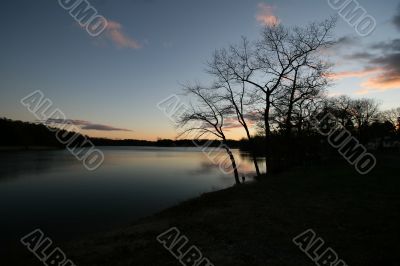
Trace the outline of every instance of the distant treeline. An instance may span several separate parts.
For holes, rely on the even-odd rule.
[[[0,147],[4,147],[28,149],[33,149],[38,147],[59,148],[65,148],[65,146],[57,140],[56,133],[50,130],[43,124],[16,121],[4,118],[0,118]],[[160,139],[156,141],[138,140],[133,139],[117,140],[102,138],[92,138],[79,134],[74,142],[75,146],[78,143],[84,143],[84,139],[89,139],[96,146],[147,146],[170,147],[184,147],[207,146],[214,147],[220,145],[219,141],[211,142],[204,140],[180,140]],[[233,147],[237,148],[246,146],[245,142],[230,140],[229,144]],[[67,134],[69,135],[78,134],[73,132],[68,132],[60,129],[57,134],[62,135]]]
[[[337,155],[337,151],[331,148],[326,137],[313,130],[307,130],[288,140],[287,136],[277,131],[272,133],[270,147],[274,151],[275,157],[280,159],[274,163],[286,168],[288,164],[295,165],[302,162],[320,160],[327,156]],[[0,147],[5,148],[18,149],[55,148],[62,149],[66,147],[56,139],[56,134],[70,136],[77,133],[60,130],[55,132],[50,131],[46,126],[41,124],[10,120],[5,118],[0,118]],[[81,145],[88,139],[96,146],[141,146],[164,147],[207,147],[205,146],[214,147],[221,145],[221,141],[195,140],[185,139],[179,140],[161,139],[154,141],[128,139],[122,140],[116,140],[104,138],[92,138],[78,134],[73,144],[74,146]],[[348,123],[347,129],[353,133],[363,145],[373,144],[372,148],[377,149],[383,149],[388,150],[384,146],[386,140],[396,141],[400,142],[400,131],[395,129],[395,125],[387,120],[383,119],[383,121],[376,121],[360,130]],[[230,148],[238,148],[242,150],[252,151],[259,157],[263,156],[265,152],[265,140],[264,136],[253,136],[253,145],[246,139],[238,140],[226,140]],[[352,121],[349,117],[346,121]]]
[[[195,146],[203,147],[207,146],[214,147],[221,145],[219,141],[202,140],[196,140],[196,141],[188,139],[177,140],[165,139],[160,139],[156,141],[138,140],[133,139],[117,140],[110,139],[104,138],[89,138],[96,146],[146,146],[169,147],[197,147]],[[238,148],[244,145],[242,141],[229,140],[230,147]]]
[[[61,149],[66,147],[58,140],[56,136],[62,136],[62,139],[71,139],[74,137],[73,145],[84,143],[86,138],[83,135],[63,130],[51,130],[43,124],[11,120],[6,118],[0,118],[0,147],[5,148],[33,149],[40,148],[57,148]]]
[[[38,124],[30,123],[19,121],[15,121],[1,117],[0,122],[0,146],[5,147],[19,147],[27,149],[33,147],[55,147],[62,148],[62,146],[57,140],[54,133],[48,130],[46,126]]]

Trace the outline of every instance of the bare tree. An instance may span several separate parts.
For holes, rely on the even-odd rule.
[[[303,65],[309,64],[307,58],[333,43],[331,40],[331,32],[334,28],[336,19],[330,19],[323,22],[311,24],[304,28],[297,27],[293,29],[287,28],[281,25],[266,27],[262,33],[261,39],[254,45],[254,49],[250,49],[248,43],[244,41],[240,49],[232,46],[229,52],[223,51],[218,55],[223,59],[225,73],[229,74],[230,80],[234,81],[238,84],[246,84],[253,94],[260,96],[263,107],[263,126],[265,134],[266,168],[266,172],[272,165],[271,134],[272,127],[271,124],[271,116],[277,96],[282,94],[280,92],[284,88],[283,84],[293,82],[293,78],[289,76],[298,69],[299,61]],[[298,89],[297,80],[294,87]]]
[[[382,120],[387,121],[388,121],[394,125],[399,132],[400,130],[400,107],[398,108],[396,108],[388,110],[385,111],[380,114]]]
[[[193,86],[187,85],[184,90],[188,96],[191,96],[192,102],[189,109],[185,110],[181,115],[178,121],[178,123],[182,129],[178,136],[179,137],[193,133],[196,133],[196,139],[202,138],[206,135],[211,135],[220,140],[223,145],[221,146],[227,153],[231,162],[234,173],[235,181],[237,185],[240,184],[239,175],[235,158],[231,150],[228,145],[226,136],[224,130],[226,119],[230,114],[230,106],[224,106],[217,95],[212,93],[212,89],[203,87],[198,85]]]
[[[373,99],[361,98],[363,99],[353,99],[347,96],[339,96],[327,100],[326,107],[327,110],[334,115],[343,126],[350,130],[355,130],[361,138],[362,132],[366,129],[374,122],[379,121],[381,113],[379,113],[379,103]]]
[[[366,129],[373,122],[377,120],[378,119],[379,107],[379,103],[378,103],[373,99],[369,99],[363,98],[365,99],[357,99],[352,101],[352,105],[350,109],[350,113],[351,113],[354,124],[358,131],[359,136],[361,136],[365,128]]]
[[[308,55],[299,62],[296,62],[293,66],[293,72],[286,77],[287,82],[282,82],[282,88],[279,92],[277,99],[273,104],[276,112],[276,121],[281,129],[284,130],[287,137],[291,136],[293,127],[297,125],[297,129],[301,129],[303,114],[304,108],[321,99],[324,95],[325,90],[328,84],[328,80],[327,75],[329,71],[330,65],[318,59],[311,59]]]
[[[320,95],[314,97],[309,97],[301,99],[295,102],[292,115],[293,126],[295,127],[299,136],[305,131],[311,132],[312,129],[314,129],[314,120],[317,115],[323,107],[325,98]]]
[[[235,73],[231,70],[234,69],[241,71],[241,75],[245,75],[247,61],[250,57],[249,54],[249,42],[243,37],[241,46],[231,46],[229,50],[223,49],[215,52],[212,59],[208,64],[208,72],[216,78],[214,86],[215,89],[220,91],[219,95],[221,99],[229,103],[238,122],[243,128],[251,147],[251,153],[257,177],[261,175],[255,152],[254,141],[251,134],[249,125],[252,120],[254,121],[256,116],[255,113],[250,111],[248,107],[254,106],[254,98],[250,97],[246,83],[242,80],[238,80]]]
[[[354,129],[354,122],[352,116],[352,109],[354,105],[354,100],[348,96],[344,95],[340,95],[342,96],[334,97],[330,98],[326,100],[326,104],[325,108],[337,118],[340,124],[350,130]]]

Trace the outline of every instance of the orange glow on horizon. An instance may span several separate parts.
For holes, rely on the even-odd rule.
[[[81,134],[88,135],[86,136],[97,138],[104,138],[118,140],[129,139],[142,140],[155,141],[159,139],[172,139],[172,140],[176,139],[177,135],[173,130],[169,130],[169,132],[162,132],[160,131],[153,133],[129,131],[108,131],[86,130],[81,130]],[[228,139],[239,140],[245,137],[244,133],[242,128],[235,128],[231,129],[226,129],[225,133]],[[212,139],[214,137],[210,134],[208,139]]]

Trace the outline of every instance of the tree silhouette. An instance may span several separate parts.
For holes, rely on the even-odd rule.
[[[208,135],[212,135],[221,141],[222,145],[221,147],[225,150],[228,155],[231,162],[234,173],[234,176],[236,184],[240,184],[239,175],[235,158],[230,148],[224,129],[227,118],[230,113],[230,106],[224,106],[222,102],[218,99],[217,95],[213,94],[212,89],[203,87],[197,85],[193,86],[187,85],[185,88],[185,92],[192,97],[192,102],[189,109],[186,109],[180,116],[178,122],[181,128],[181,131],[178,136],[179,137],[190,135],[191,136],[195,136],[195,139],[200,139]]]

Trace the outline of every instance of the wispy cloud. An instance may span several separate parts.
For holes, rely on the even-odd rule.
[[[84,120],[80,120],[66,119],[67,120],[59,119],[49,119],[44,122],[47,124],[52,124],[59,125],[72,124],[79,127],[83,130],[88,130],[109,131],[132,131],[132,130],[120,128],[115,127],[107,125],[94,123],[89,121]]]
[[[261,24],[265,26],[275,26],[279,24],[280,22],[279,18],[278,17],[274,15],[274,10],[276,9],[272,6],[265,3],[259,3],[258,6],[258,11],[256,15],[256,20]]]
[[[105,36],[111,41],[118,47],[123,48],[140,49],[142,46],[138,41],[130,37],[124,33],[122,25],[116,21],[108,20],[108,25],[106,29]]]
[[[339,80],[347,78],[360,78],[369,76],[377,73],[382,70],[379,68],[371,68],[369,69],[360,70],[354,71],[344,71],[332,73],[328,75],[328,77],[335,80]]]
[[[400,39],[395,39],[385,42],[379,42],[369,46],[369,52],[354,54],[352,59],[362,59],[368,66],[357,74],[361,75],[366,74],[367,77],[368,70],[374,69],[379,71],[375,73],[368,73],[373,75],[368,77],[361,85],[362,89],[356,92],[358,94],[367,94],[373,92],[380,92],[390,90],[395,90],[400,89]],[[400,30],[400,4],[392,21],[395,26]]]
[[[357,50],[352,53],[341,54],[342,59],[349,63],[357,62],[365,65],[365,67],[360,70],[354,71],[345,71],[333,73],[328,76],[335,80],[350,78],[365,78],[360,84],[361,89],[355,92],[358,94],[367,94],[373,92],[383,92],[383,91],[400,89],[400,39],[394,39],[390,41],[373,43],[372,45],[364,46],[364,51]],[[353,44],[345,39],[343,39],[343,45],[353,48]],[[358,43],[358,47],[362,46],[362,43]]]
[[[331,56],[335,56],[339,57],[344,53],[342,52],[347,51],[352,48],[355,47],[359,46],[361,42],[361,38],[357,36],[351,35],[345,35],[335,40],[334,44],[329,47],[324,48],[326,47],[320,49],[319,52],[324,55]]]
[[[384,91],[389,90],[400,89],[400,75],[397,73],[389,74],[386,72],[374,77],[369,79],[360,85],[363,87],[367,89],[369,89],[365,91],[377,90],[378,91]]]
[[[230,113],[231,116],[227,117],[224,122],[224,128],[228,131],[230,131],[232,129],[242,128],[242,125],[238,124],[237,121],[236,113],[232,110]],[[258,112],[254,111],[244,115],[244,119],[245,118],[248,125],[250,127],[254,126],[260,119],[260,115]]]
[[[383,55],[368,59],[370,65],[378,66],[381,70],[378,74],[364,82],[360,85],[364,88],[363,92],[376,91],[384,91],[389,90],[400,89],[400,39],[396,39],[389,42],[376,44],[372,48],[377,49]]]

